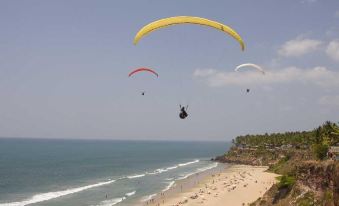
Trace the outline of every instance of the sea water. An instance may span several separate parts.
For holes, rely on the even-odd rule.
[[[46,205],[51,206],[97,205],[102,206],[119,204],[120,205],[134,205],[152,198],[156,193],[163,192],[171,188],[176,180],[183,179],[195,173],[216,167],[217,163],[209,161],[210,159],[225,152],[231,144],[224,142],[187,142],[143,141],[95,140],[61,140],[39,139],[0,139],[0,206]]]

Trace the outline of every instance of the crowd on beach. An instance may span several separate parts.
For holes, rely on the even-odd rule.
[[[169,191],[170,194],[172,189],[177,191],[168,196],[163,192],[146,202],[146,205],[157,206],[165,205],[163,206],[198,205],[219,205],[218,201],[224,203],[225,199],[230,201],[230,205],[244,205],[248,204],[264,194],[275,182],[274,174],[270,174],[270,178],[264,178],[260,176],[264,172],[264,168],[245,166],[235,166],[230,168],[226,168],[216,173],[210,175],[206,178],[201,179],[198,174],[190,176],[189,180],[181,182],[177,185],[173,186]],[[189,182],[192,186],[186,186]],[[255,193],[254,195],[250,195],[250,193]],[[225,204],[220,203],[221,206]]]

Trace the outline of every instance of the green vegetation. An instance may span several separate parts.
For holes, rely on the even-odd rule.
[[[261,147],[279,147],[283,145],[287,145],[288,144],[301,146],[302,145],[308,145],[312,142],[313,132],[308,131],[305,131],[301,132],[297,132],[275,133],[269,134],[265,133],[264,135],[252,135],[238,136],[235,141],[236,146],[243,145]]]
[[[323,204],[321,205],[326,205],[333,201],[333,195],[332,191],[328,190],[324,193],[324,195],[322,201]]]
[[[275,164],[271,165],[271,168],[270,166],[269,171],[279,174],[282,174],[290,176],[295,176],[295,168],[294,161],[289,161],[291,157],[287,156],[281,159]]]
[[[338,130],[339,132],[339,127],[335,124],[328,121],[326,123],[314,130],[314,139],[312,147],[312,150],[317,159],[321,160],[325,159],[329,148],[329,146],[333,145],[338,144],[339,140],[339,135]]]
[[[320,205],[331,205],[338,200],[339,194],[335,189],[338,185],[334,181],[339,175],[339,163],[331,160],[327,160],[328,151],[331,146],[339,145],[339,128],[337,124],[328,121],[311,131],[293,132],[253,135],[237,136],[232,142],[234,145],[225,155],[218,157],[217,161],[240,164],[263,165],[269,166],[269,171],[282,175],[278,179],[279,182],[273,186],[265,195],[250,205],[256,206],[283,205],[291,204],[303,206]]]
[[[329,147],[327,144],[323,144],[319,143],[320,144],[315,144],[312,146],[313,152],[318,159],[322,160],[326,158]]]
[[[300,206],[315,206],[316,204],[314,196],[315,195],[311,192],[306,193],[302,198],[301,198],[297,200],[297,205]]]
[[[280,189],[284,188],[288,188],[291,189],[295,183],[296,181],[295,177],[284,175],[277,178],[279,180],[278,187]]]
[[[270,171],[274,172],[275,173],[280,173],[279,171],[284,167],[285,167],[286,164],[289,159],[289,157],[285,157],[281,159],[280,159],[278,163],[277,163],[272,166],[271,165]]]
[[[312,147],[312,153],[314,157],[318,159],[323,160],[326,156],[329,146],[339,144],[339,128],[337,124],[327,121],[322,125],[312,131],[292,132],[278,133],[259,135],[252,135],[238,136],[235,140],[231,141],[238,147],[250,148],[254,148],[260,150],[269,150],[284,149],[286,150],[291,148],[295,149],[308,150]]]

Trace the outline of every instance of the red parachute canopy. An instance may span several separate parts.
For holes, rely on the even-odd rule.
[[[148,72],[152,73],[158,77],[158,75],[154,70],[147,68],[139,68],[134,70],[128,74],[129,77],[136,73],[144,71],[144,72]]]

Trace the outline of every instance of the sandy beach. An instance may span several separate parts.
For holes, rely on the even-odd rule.
[[[259,167],[243,165],[232,165],[224,168],[216,173],[208,175],[202,178],[197,175],[192,176],[188,181],[177,182],[173,190],[178,191],[171,194],[161,194],[153,201],[147,202],[146,205],[156,205],[173,206],[177,205],[194,206],[200,205],[209,206],[238,206],[246,205],[256,200],[264,194],[276,181],[277,174],[266,172],[267,167]],[[188,186],[189,183],[192,186]]]

